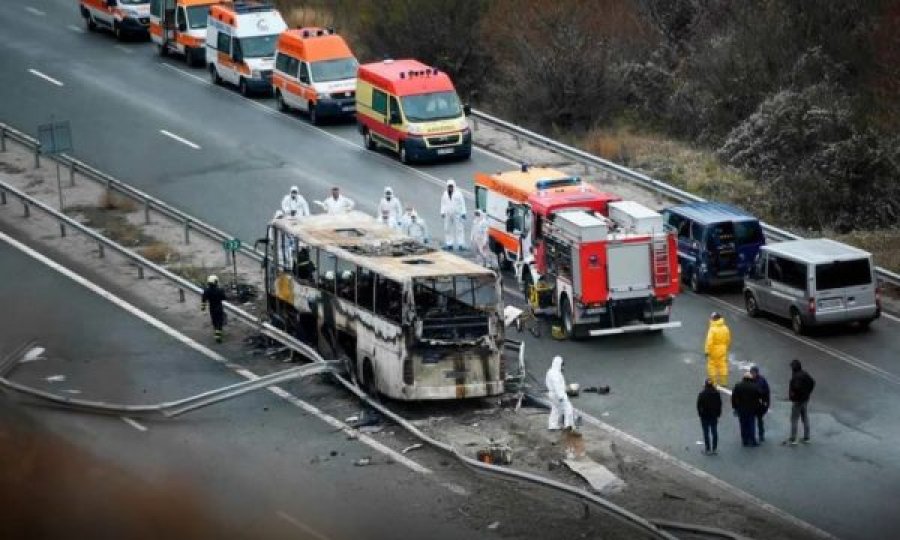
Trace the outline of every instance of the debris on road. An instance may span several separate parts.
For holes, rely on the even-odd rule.
[[[499,521],[495,521],[487,526],[487,529],[491,530],[495,530],[500,526],[500,522]]]
[[[22,363],[29,362],[43,359],[42,356],[45,351],[45,348],[37,346],[30,349],[23,357],[20,361]]]
[[[401,454],[405,454],[411,451],[419,449],[423,447],[423,443],[416,443],[409,446],[408,446],[401,451]]]
[[[372,461],[370,457],[365,457],[357,460],[354,463],[355,466],[367,466],[372,464]]]
[[[62,382],[66,380],[66,376],[61,374],[57,374],[59,375],[54,375],[46,377],[45,380],[48,382]]]
[[[570,470],[584,479],[594,491],[606,495],[620,491],[625,487],[625,483],[608,469],[585,455],[581,457],[573,459],[566,459],[562,461]]]
[[[593,386],[587,387],[582,391],[586,393],[609,394],[610,392],[610,386],[606,385],[607,386]]]

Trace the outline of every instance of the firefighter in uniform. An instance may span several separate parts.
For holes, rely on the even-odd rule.
[[[222,343],[223,329],[225,321],[225,316],[223,304],[225,297],[224,291],[218,285],[218,278],[214,275],[210,275],[207,280],[207,285],[203,292],[201,300],[201,311],[206,311],[208,305],[211,320],[214,330],[215,338],[218,343]]]

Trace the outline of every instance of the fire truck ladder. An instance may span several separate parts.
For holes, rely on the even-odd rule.
[[[652,242],[652,261],[654,281],[654,287],[661,287],[666,286],[670,283],[671,275],[670,270],[669,249],[667,236],[654,234]]]

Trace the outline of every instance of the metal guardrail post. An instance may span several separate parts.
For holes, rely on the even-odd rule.
[[[73,160],[70,164],[69,173],[70,187],[75,187],[75,182],[76,166],[74,161]]]
[[[107,204],[112,204],[112,183],[111,179],[107,178],[106,181],[106,192]]]
[[[0,152],[6,152],[6,128],[2,126],[0,126]]]
[[[39,145],[34,147],[34,168],[36,169],[40,167],[40,147]]]
[[[145,199],[144,204],[144,220],[145,224],[150,224],[150,201]]]
[[[0,204],[5,205],[7,204],[7,199],[5,190],[0,190]]]
[[[185,301],[185,294],[184,289],[180,288],[178,289],[179,295],[179,301],[180,303],[184,303]]]
[[[61,237],[65,238],[66,236],[66,231],[64,223],[60,222],[59,224],[60,232]]]
[[[184,226],[184,241],[185,245],[189,245],[190,243],[190,239],[189,237],[191,224],[190,220],[186,220]]]
[[[98,243],[99,253],[98,255],[100,259],[105,257],[104,244],[102,243]]]
[[[23,202],[24,210],[24,217],[26,218],[30,217],[30,209],[28,201],[27,201],[23,199],[22,202]]]
[[[144,279],[144,270],[143,266],[139,264],[138,266],[137,264],[138,272],[138,279]]]

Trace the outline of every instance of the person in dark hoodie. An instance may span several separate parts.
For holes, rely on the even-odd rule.
[[[770,406],[770,398],[771,394],[769,385],[766,379],[760,372],[758,366],[754,365],[750,369],[753,379],[759,390],[760,394],[760,406],[756,413],[756,424],[758,435],[758,440],[760,444],[765,441],[765,433],[764,418]]]
[[[697,411],[700,418],[703,433],[706,455],[717,455],[717,450],[718,438],[717,423],[722,411],[722,402],[721,397],[712,380],[708,378],[705,381],[704,386],[697,398]]]
[[[789,398],[792,403],[791,418],[791,432],[790,437],[783,444],[797,445],[797,435],[798,419],[802,420],[804,429],[803,443],[810,443],[810,430],[807,409],[808,402],[815,385],[814,379],[806,372],[802,368],[800,361],[797,359],[793,359],[790,364],[792,375],[789,384]]]
[[[743,446],[748,447],[759,446],[755,436],[755,428],[754,423],[757,411],[759,410],[761,398],[759,390],[756,384],[754,383],[752,374],[749,371],[744,373],[742,380],[734,386],[732,393],[732,406],[738,417],[739,421],[742,442]]]

